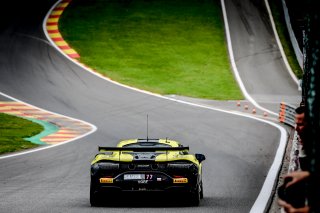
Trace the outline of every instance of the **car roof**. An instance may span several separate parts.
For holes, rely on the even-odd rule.
[[[172,147],[178,147],[182,145],[179,142],[171,140],[165,139],[130,139],[128,140],[124,140],[119,142],[117,146],[118,147],[122,147],[130,144],[139,143],[143,143],[147,142],[156,143],[166,144]]]

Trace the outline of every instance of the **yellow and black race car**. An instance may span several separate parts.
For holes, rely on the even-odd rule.
[[[200,201],[203,197],[202,168],[202,163],[205,159],[204,154],[188,154],[189,147],[182,146],[179,142],[165,139],[134,139],[122,141],[115,147],[99,147],[99,152],[92,161],[91,165],[90,206],[97,206],[108,201],[109,198],[120,192],[163,192],[171,195],[177,193],[180,197],[184,196],[190,205],[198,206]]]

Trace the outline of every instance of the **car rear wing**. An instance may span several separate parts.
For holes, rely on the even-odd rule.
[[[147,152],[164,151],[168,152],[171,151],[189,151],[189,147],[188,146],[180,147],[107,147],[99,146],[98,148],[99,152],[103,152],[124,151],[143,152]]]

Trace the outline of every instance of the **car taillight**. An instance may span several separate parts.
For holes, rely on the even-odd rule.
[[[190,169],[193,165],[192,163],[187,163],[175,162],[171,162],[173,163],[168,163],[167,165],[167,169],[171,169],[173,170],[177,169],[186,170]]]
[[[114,172],[119,170],[119,163],[107,162],[100,162],[93,164],[91,167],[91,174],[94,175],[98,174],[99,173],[110,172]]]
[[[173,174],[173,178],[184,178],[184,176],[174,175]]]
[[[185,173],[192,174],[197,174],[198,172],[198,168],[195,164],[188,162],[182,162],[176,161],[178,162],[171,162],[167,164],[167,170],[172,174],[177,174],[177,175],[182,173],[185,174]]]
[[[107,162],[102,162],[98,163],[99,168],[103,170],[115,170],[119,169],[119,163]]]

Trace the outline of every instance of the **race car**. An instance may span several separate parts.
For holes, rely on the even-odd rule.
[[[189,147],[184,146],[176,141],[165,139],[132,139],[122,141],[115,147],[99,147],[99,152],[95,157],[91,163],[90,206],[98,206],[109,201],[109,198],[122,193],[129,192],[154,192],[156,193],[161,192],[168,193],[168,195],[177,194],[184,197],[188,204],[194,206],[198,206],[203,196],[202,167],[202,163],[205,159],[204,154],[189,154]]]

